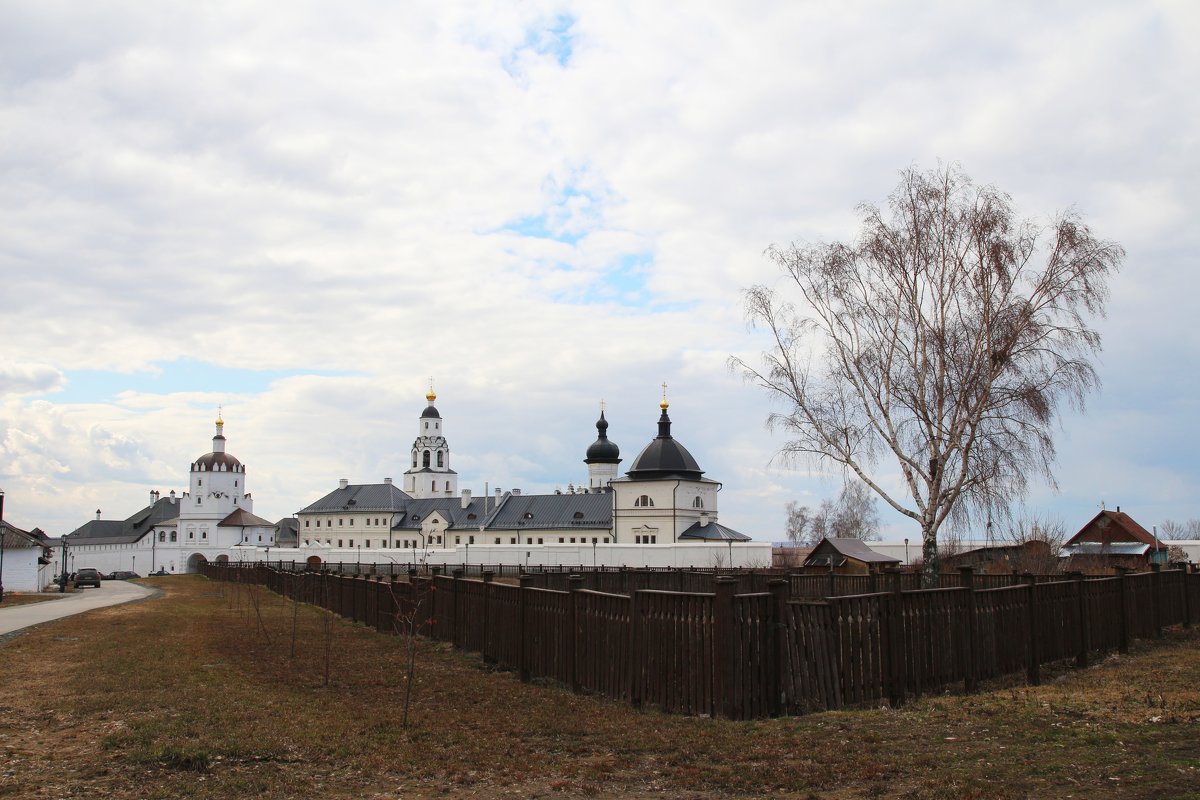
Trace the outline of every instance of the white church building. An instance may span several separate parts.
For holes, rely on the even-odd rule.
[[[157,491],[150,491],[150,504],[123,520],[105,520],[98,509],[95,518],[64,537],[67,545],[67,572],[85,567],[95,568],[105,573],[118,570],[129,570],[143,574],[161,570],[169,573],[193,571],[201,561],[253,557],[257,547],[274,546],[275,524],[253,514],[253,499],[247,488],[246,466],[226,450],[223,421],[218,415],[211,451],[194,460],[189,467],[189,490],[178,497],[173,489],[165,498]],[[56,551],[55,561],[62,557]]]
[[[603,410],[596,424],[597,439],[585,451],[589,485],[551,494],[527,495],[516,489],[477,496],[469,489],[459,491],[443,417],[435,405],[436,396],[431,387],[420,417],[402,490],[388,478],[377,484],[353,484],[341,478],[337,488],[298,512],[296,559],[312,563],[341,562],[536,564],[589,564],[669,566],[770,563],[770,544],[749,542],[750,537],[718,523],[719,482],[705,477],[693,456],[672,434],[665,391],[658,420],[658,435],[645,446],[624,476],[619,476],[620,449],[607,435],[609,424]]]
[[[277,525],[254,514],[245,465],[227,451],[223,420],[218,415],[211,450],[190,462],[188,490],[180,494],[151,491],[149,504],[123,520],[93,519],[65,536],[68,573],[88,566],[102,571],[190,573],[205,561],[295,560],[315,563],[542,564],[659,566],[769,565],[771,547],[718,523],[719,482],[707,478],[687,449],[672,434],[665,391],[658,420],[658,435],[645,446],[624,476],[619,474],[620,449],[607,435],[609,424],[602,409],[596,425],[596,439],[585,451],[589,485],[545,495],[527,495],[516,489],[477,496],[469,489],[460,490],[442,417],[430,387],[400,487],[387,477],[379,484],[353,484],[341,478],[336,489],[296,513],[294,541],[276,542]]]

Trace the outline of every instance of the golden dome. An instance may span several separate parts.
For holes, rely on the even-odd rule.
[[[428,391],[426,395],[426,398],[429,403],[433,403],[436,399],[436,395],[433,388],[433,382],[431,377],[430,382],[430,386]]]
[[[666,392],[667,388],[667,384],[664,382],[662,385],[663,393],[663,397],[660,403],[660,409],[666,410],[669,406],[667,399]]]

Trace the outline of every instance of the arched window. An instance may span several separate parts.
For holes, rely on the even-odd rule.
[[[437,453],[437,467],[441,468],[444,467],[444,453],[440,449]]]
[[[416,468],[418,460],[418,455],[416,450],[413,450],[412,455],[412,467]]]
[[[423,453],[423,462],[422,466],[426,468],[430,467],[431,460],[431,456],[430,451],[426,450]]]
[[[646,495],[641,495],[635,500],[634,505],[636,507],[653,507],[654,505],[653,499]]]
[[[693,508],[704,508],[703,498],[697,496],[693,502]]]

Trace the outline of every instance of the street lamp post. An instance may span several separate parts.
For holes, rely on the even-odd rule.
[[[67,555],[68,542],[65,534],[61,537],[62,549],[62,562],[63,570],[60,585],[60,593],[65,593],[65,588],[68,582]]]
[[[905,566],[910,566],[911,565],[909,557],[909,538],[904,538],[906,558],[905,556]]]

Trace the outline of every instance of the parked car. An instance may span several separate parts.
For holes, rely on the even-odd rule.
[[[160,567],[158,570],[150,573],[150,576],[164,576],[169,575],[165,568]]]
[[[101,572],[100,576],[101,580],[114,580],[114,573],[111,572],[106,574]]]
[[[91,586],[97,588],[101,587],[101,576],[97,569],[89,568],[82,568],[75,573],[74,582],[74,587],[79,588],[86,586]]]
[[[139,574],[133,571],[115,571],[107,578],[114,580],[127,580],[141,577]]]

